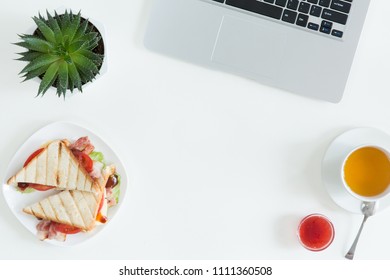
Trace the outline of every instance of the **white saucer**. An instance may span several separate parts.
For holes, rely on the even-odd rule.
[[[366,145],[373,145],[385,148],[390,151],[390,136],[382,131],[372,128],[357,128],[348,131],[338,136],[330,145],[325,154],[322,165],[322,180],[329,194],[336,204],[337,204],[348,211],[361,214],[361,209],[362,201],[348,193],[348,191],[343,187],[341,171],[343,162],[345,158],[353,149]],[[390,195],[388,195],[377,202],[378,206],[378,212],[390,206]]]

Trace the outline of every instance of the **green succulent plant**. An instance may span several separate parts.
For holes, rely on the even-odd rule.
[[[24,81],[37,77],[41,77],[41,82],[39,87],[37,96],[44,95],[51,86],[57,87],[57,95],[65,97],[68,89],[72,92],[75,88],[82,92],[82,85],[94,79],[98,73],[103,61],[103,54],[99,54],[96,50],[101,39],[99,33],[94,31],[88,20],[81,17],[80,13],[74,14],[65,10],[64,14],[58,15],[56,11],[54,17],[47,11],[47,19],[41,16],[32,17],[37,26],[36,31],[32,35],[27,34],[19,35],[21,41],[16,43],[16,45],[26,48],[26,52],[18,53],[22,56],[18,60],[29,62],[20,73],[24,77]]]

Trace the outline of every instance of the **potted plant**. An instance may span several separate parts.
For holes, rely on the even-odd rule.
[[[83,85],[95,79],[102,67],[105,57],[104,43],[100,32],[89,20],[82,17],[80,13],[74,15],[71,11],[65,10],[64,14],[57,14],[56,10],[53,16],[47,11],[47,18],[40,16],[32,17],[37,27],[32,34],[27,34],[19,35],[21,41],[15,44],[27,49],[27,51],[20,53],[21,57],[17,59],[28,63],[20,73],[24,78],[24,81],[38,77],[41,79],[37,96],[45,94],[50,87],[55,87],[57,95],[65,97],[68,90],[73,93],[75,89],[81,92]]]

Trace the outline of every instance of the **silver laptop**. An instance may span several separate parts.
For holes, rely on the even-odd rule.
[[[332,102],[339,102],[343,94],[368,8],[370,0],[155,0],[145,37],[145,46],[151,50],[215,69],[231,72],[263,83],[305,96]]]

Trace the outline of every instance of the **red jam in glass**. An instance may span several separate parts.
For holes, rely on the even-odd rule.
[[[332,242],[334,238],[334,228],[332,223],[325,216],[318,214],[313,214],[304,218],[301,222],[298,229],[298,233],[299,239],[302,245],[307,249],[313,251],[320,251],[326,249]]]

